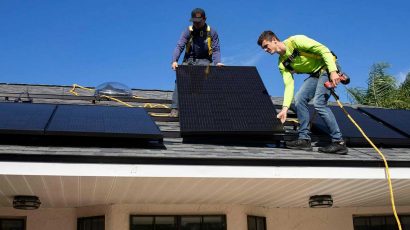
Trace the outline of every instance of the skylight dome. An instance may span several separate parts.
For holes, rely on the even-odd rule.
[[[95,94],[95,96],[100,96],[104,95],[109,96],[117,96],[128,97],[132,96],[132,92],[130,88],[127,86],[121,83],[117,82],[106,82],[96,87]]]

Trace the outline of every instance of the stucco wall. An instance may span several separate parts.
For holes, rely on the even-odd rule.
[[[172,215],[205,214],[225,214],[227,218],[227,230],[247,230],[247,215],[265,216],[267,221],[267,229],[270,230],[326,230],[330,229],[339,230],[353,230],[352,215],[387,215],[391,214],[391,207],[361,208],[328,208],[322,209],[300,208],[265,208],[234,205],[155,205],[141,204],[139,205],[113,205],[108,208],[106,218],[106,230],[129,230],[129,221],[130,215],[165,215],[169,214]],[[398,211],[403,214],[410,214],[410,207],[399,207]]]
[[[106,230],[129,230],[129,221],[130,215],[143,215],[141,214],[163,215],[167,214],[174,215],[186,215],[191,214],[195,215],[218,214],[225,214],[227,218],[227,222],[228,230],[247,230],[247,215],[265,216],[267,221],[267,230],[326,230],[330,229],[335,230],[353,230],[352,215],[391,214],[391,207],[361,208],[331,208],[321,209],[299,208],[290,208],[272,209],[268,208],[232,205],[164,205],[134,204],[132,205],[107,205],[67,209],[42,209],[31,211],[22,211],[9,208],[0,208],[0,217],[9,217],[16,216],[27,217],[27,230],[76,230],[76,225],[77,217],[84,217],[105,215]],[[410,207],[399,207],[398,210],[400,214],[410,214]]]
[[[391,207],[358,208],[325,208],[321,209],[303,208],[272,209],[255,208],[249,207],[244,211],[248,214],[253,215],[265,216],[267,223],[267,229],[272,230],[280,229],[281,230],[326,230],[330,229],[335,230],[353,230],[353,221],[352,217],[355,215],[392,215]],[[399,214],[410,214],[410,207],[399,207],[398,210]]]
[[[30,210],[30,211],[17,210],[12,208],[0,208],[0,217],[26,217],[26,230],[76,230],[76,218],[75,209],[71,208],[47,209]]]

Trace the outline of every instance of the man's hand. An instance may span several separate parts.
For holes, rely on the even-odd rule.
[[[171,68],[175,71],[178,66],[178,63],[177,62],[173,62],[171,66]]]
[[[220,67],[225,65],[222,63],[218,63],[215,65]]]
[[[288,107],[283,107],[281,111],[277,114],[277,118],[280,119],[280,120],[282,124],[286,121],[287,115]]]
[[[340,78],[339,74],[335,71],[334,71],[330,73],[330,79],[334,87],[338,86],[336,85],[339,84],[341,79]]]

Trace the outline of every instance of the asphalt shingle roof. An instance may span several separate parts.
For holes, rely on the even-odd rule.
[[[179,121],[172,120],[157,120],[156,122],[165,136],[164,143],[165,148],[159,149],[129,148],[111,147],[113,148],[64,146],[37,146],[4,144],[0,146],[0,160],[35,161],[59,161],[82,162],[127,163],[152,163],[181,164],[219,164],[242,165],[301,165],[324,166],[381,166],[382,163],[377,153],[371,148],[349,148],[349,154],[344,156],[321,153],[317,152],[317,147],[311,152],[286,149],[274,145],[256,146],[241,146],[217,144],[194,144],[184,143],[179,136]],[[0,84],[0,101],[13,100],[21,93],[27,92],[34,97],[33,103],[78,104],[91,104],[92,92],[87,90],[75,89],[82,96],[91,96],[85,100],[78,100],[69,92],[72,86],[25,85],[13,84]],[[410,167],[410,148],[385,148],[381,149],[392,166]],[[134,89],[133,93],[137,96],[157,100],[163,100],[171,104],[172,91],[150,90],[140,90]],[[100,101],[96,104],[113,105],[119,106],[117,102],[109,101]],[[273,104],[281,105],[281,98],[272,98]],[[143,103],[136,101],[126,102],[135,105],[142,105]],[[41,98],[35,98],[35,95],[43,95]],[[49,95],[45,99],[44,95]]]

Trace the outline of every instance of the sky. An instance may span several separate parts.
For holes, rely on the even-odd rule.
[[[273,30],[281,40],[293,35],[303,34],[319,41],[337,54],[342,68],[351,78],[350,87],[365,87],[370,68],[374,63],[387,62],[392,66],[387,71],[401,83],[410,69],[410,17],[410,2],[405,0],[341,0],[337,1],[325,0],[260,1],[240,0],[209,0],[205,1],[189,0],[160,1],[146,0],[0,0],[0,83],[68,85],[76,84],[92,87],[111,81],[123,83],[131,88],[171,90],[174,88],[175,73],[171,68],[172,53],[183,30],[189,25],[190,12],[197,7],[205,9],[207,17],[207,23],[219,33],[222,61],[225,65],[240,66],[256,66],[270,95],[275,96],[283,96],[283,82],[277,67],[277,56],[265,54],[256,42],[261,32],[265,30]],[[343,102],[349,102],[344,86],[339,86],[337,90]],[[296,88],[300,87],[307,75],[295,75]]]

